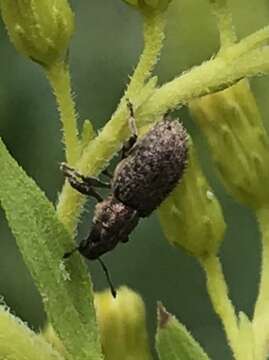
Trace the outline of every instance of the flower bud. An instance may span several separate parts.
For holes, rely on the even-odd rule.
[[[197,120],[208,141],[215,164],[225,187],[237,200],[254,209],[258,209],[269,205],[269,140],[262,123],[261,117],[254,98],[249,87],[247,80],[243,80],[227,89],[211,95],[206,96],[191,102],[190,107],[191,112]]]
[[[145,310],[143,301],[139,295],[126,287],[121,287],[117,292],[117,297],[113,298],[109,290],[95,295],[95,302],[97,319],[101,335],[101,339],[104,355],[107,360],[132,359],[147,360],[151,358],[148,341],[148,337],[145,322]]]
[[[69,45],[70,39],[74,30],[74,17],[71,8],[66,0],[1,0],[1,10],[3,19],[11,40],[18,52],[30,58],[34,61],[44,66],[49,66],[56,62],[64,59]]]
[[[128,4],[138,8],[139,9],[143,11],[153,11],[151,10],[165,11],[169,5],[172,0],[123,0]]]
[[[209,255],[216,254],[222,241],[226,227],[221,208],[219,203],[202,172],[196,157],[195,151],[190,139],[189,141],[188,164],[184,174],[182,180],[167,199],[163,202],[158,211],[161,225],[167,239],[172,245],[184,248],[187,252],[196,257],[205,257]]]

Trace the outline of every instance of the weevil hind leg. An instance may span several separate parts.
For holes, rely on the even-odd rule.
[[[129,128],[131,132],[131,137],[134,137],[136,142],[136,139],[137,141],[138,132],[136,124],[136,120],[135,118],[133,106],[129,99],[127,99],[127,105],[129,112],[129,117],[128,122]]]
[[[101,174],[105,176],[110,179],[114,178],[113,177],[113,176],[109,170],[108,168],[109,166],[103,170]]]
[[[79,173],[74,169],[70,167],[67,164],[63,163],[61,165],[61,169],[68,180],[71,186],[82,194],[94,197],[98,202],[104,201],[103,200],[103,198],[93,187],[110,188],[110,184],[102,181],[97,178],[93,177],[87,177]]]
[[[78,172],[73,168],[69,166],[65,163],[61,163],[61,169],[66,177],[68,178],[72,178],[79,179],[84,183],[90,185],[88,186],[92,186],[102,188],[110,188],[110,183],[106,182],[103,181],[96,177],[90,176],[85,176]]]
[[[127,99],[127,105],[129,112],[129,116],[128,123],[131,134],[130,138],[128,140],[123,146],[122,150],[121,159],[127,158],[128,154],[133,147],[137,141],[138,136],[138,132],[136,124],[136,120],[135,118],[133,106],[129,99]]]

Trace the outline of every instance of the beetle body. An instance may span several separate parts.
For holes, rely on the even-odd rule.
[[[161,203],[167,196],[175,186],[181,177],[185,168],[187,155],[186,138],[186,132],[181,124],[176,120],[172,121],[165,119],[157,124],[143,137],[133,146],[127,157],[120,162],[116,168],[112,183],[112,190],[113,194],[118,200],[136,210],[140,217],[145,217],[151,214]]]
[[[96,206],[91,231],[87,239],[83,240],[77,248],[82,255],[89,259],[97,259],[103,254],[111,250],[120,242],[128,242],[128,236],[138,223],[140,217],[145,217],[151,214],[161,203],[173,189],[181,178],[186,166],[187,152],[187,133],[181,124],[176,120],[171,121],[168,116],[158,123],[147,133],[137,141],[132,141],[132,146],[118,164],[115,170],[110,186],[112,194],[101,202],[100,195],[96,196],[96,192],[93,193],[93,182],[96,187],[97,179],[87,178],[77,173],[72,169],[65,165],[63,170],[71,185],[82,193],[95,196],[99,202]],[[78,181],[79,177],[83,181]]]

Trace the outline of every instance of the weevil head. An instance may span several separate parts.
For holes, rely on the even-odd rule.
[[[136,211],[125,205],[112,196],[111,196],[96,205],[94,218],[93,219],[92,229],[87,239],[82,242],[79,247],[79,252],[88,259],[95,259],[99,257],[103,254],[111,250],[120,242],[124,242],[128,241],[128,236],[136,225],[137,225],[139,218]]]

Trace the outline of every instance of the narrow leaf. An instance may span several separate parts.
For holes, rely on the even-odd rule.
[[[97,332],[91,289],[88,276],[79,256],[75,255],[73,259],[65,264],[62,259],[64,252],[72,246],[72,240],[62,224],[58,220],[57,215],[53,206],[31,178],[19,166],[8,152],[3,142],[0,139],[0,200],[10,227],[16,238],[19,248],[41,294],[49,320],[62,340],[66,348],[72,355],[74,359],[101,359],[100,348]]]
[[[164,308],[162,304],[158,304],[158,326],[156,338],[156,347],[160,360],[208,360],[210,359],[198,343],[181,323]]]
[[[0,359],[17,360],[63,360],[64,358],[56,351],[42,338],[29,329],[22,321],[9,313],[8,309],[4,306],[0,304]]]

